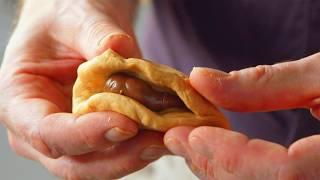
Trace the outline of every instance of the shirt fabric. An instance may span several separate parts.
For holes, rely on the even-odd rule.
[[[318,52],[320,48],[320,1],[312,0],[261,0],[257,1],[251,0],[226,0],[222,1],[214,0],[204,0],[200,1],[188,0],[156,0],[149,15],[141,47],[145,57],[174,67],[188,74],[194,66],[210,67],[226,71],[236,70],[261,64],[272,64],[287,60],[296,60]],[[237,113],[225,111],[226,115],[230,120],[234,130],[241,132],[252,138],[260,138],[288,146],[295,140],[320,132],[320,123],[313,118],[308,110],[296,110],[280,111],[264,113]]]

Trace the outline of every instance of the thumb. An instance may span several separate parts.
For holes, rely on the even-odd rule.
[[[320,95],[319,67],[320,69],[320,54],[314,55],[297,61],[287,62],[271,65],[262,65],[237,71],[233,71],[229,73],[225,73],[220,71],[206,68],[194,68],[190,76],[190,81],[193,87],[211,102],[217,105],[231,110],[240,111],[266,111],[304,107],[308,107],[311,108],[316,107],[319,102],[318,98]]]
[[[73,16],[66,18],[61,18],[54,26],[52,31],[53,37],[63,44],[64,44],[80,53],[84,58],[89,59],[101,54],[109,48],[110,48],[117,52],[121,55],[125,57],[136,57],[140,56],[140,52],[133,34],[133,30],[129,29],[131,26],[128,19],[128,25],[124,25],[120,26],[112,17],[95,10],[90,9],[89,11],[83,11],[84,15],[83,16],[84,18],[79,20],[77,16]],[[126,29],[121,28],[123,27],[128,27]]]

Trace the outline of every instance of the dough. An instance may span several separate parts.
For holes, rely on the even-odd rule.
[[[229,128],[229,124],[222,113],[212,104],[195,91],[190,84],[187,76],[180,72],[170,67],[164,65],[156,64],[150,61],[132,58],[125,59],[110,49],[99,56],[80,65],[78,69],[78,76],[73,89],[73,113],[79,115],[100,111],[112,111],[120,113],[135,121],[144,129],[148,129],[160,131],[165,131],[173,127],[182,125],[191,126],[201,126],[205,125]],[[182,100],[188,109],[183,109],[173,108],[158,112],[152,111],[137,101],[126,96],[105,91],[105,85],[109,76],[118,72],[129,74],[146,82],[153,86],[169,92],[174,93]]]

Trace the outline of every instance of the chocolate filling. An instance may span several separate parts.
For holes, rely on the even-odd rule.
[[[162,111],[171,108],[182,108],[186,109],[184,104],[178,96],[167,92],[162,92],[154,89],[151,85],[144,81],[135,77],[128,75],[124,73],[117,73],[112,75],[107,79],[105,87],[105,91],[123,95],[131,98],[137,101],[153,111]]]

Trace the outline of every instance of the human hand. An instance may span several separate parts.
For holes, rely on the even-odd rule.
[[[294,142],[288,149],[277,144],[257,139],[250,139],[242,134],[219,128],[213,127],[201,127],[197,128],[185,127],[178,127],[170,130],[165,136],[165,145],[175,154],[185,157],[189,165],[196,175],[203,179],[289,179],[319,179],[320,175],[320,157],[319,153],[320,147],[320,135],[316,135],[304,138]],[[320,93],[319,73],[320,63],[320,53],[297,61],[281,63],[269,66],[261,66],[225,73],[215,70],[203,68],[196,68],[191,72],[190,79],[192,86],[211,102],[221,107],[231,110],[245,112],[254,112],[296,108],[309,108],[314,116],[319,119],[320,115],[319,103]]]
[[[102,0],[84,1],[75,0],[57,1],[25,0],[19,22],[6,50],[4,60],[0,72],[0,120],[8,129],[10,145],[20,155],[40,162],[54,174],[67,179],[110,179],[120,177],[142,168],[152,161],[167,152],[162,142],[162,134],[146,131],[139,133],[137,124],[122,115],[112,112],[99,112],[78,116],[71,114],[72,87],[76,78],[76,72],[78,65],[110,48],[127,57],[139,56],[139,50],[135,42],[131,26],[131,14],[134,1]]]

